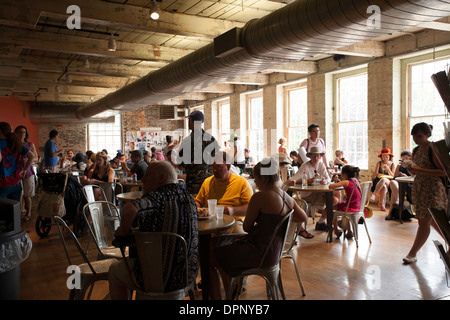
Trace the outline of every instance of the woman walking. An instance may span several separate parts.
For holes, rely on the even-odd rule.
[[[412,196],[415,207],[416,217],[418,220],[418,228],[414,242],[412,247],[407,255],[402,261],[406,264],[416,263],[417,259],[417,254],[427,240],[430,233],[430,228],[431,224],[439,233],[439,230],[428,211],[428,208],[434,208],[438,207],[447,208],[447,197],[446,190],[441,178],[446,176],[446,172],[442,167],[437,155],[433,150],[432,143],[428,140],[431,135],[432,130],[432,126],[422,122],[415,125],[411,132],[414,142],[418,145],[413,151],[412,159],[414,163],[408,170],[411,174],[415,175],[415,181],[413,185]]]

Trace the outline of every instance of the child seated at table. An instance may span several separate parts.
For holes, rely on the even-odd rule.
[[[334,189],[340,187],[344,187],[345,194],[346,200],[339,202],[333,206],[333,209],[344,212],[357,212],[360,210],[361,198],[361,189],[359,185],[358,178],[360,169],[357,167],[349,165],[342,166],[342,171],[341,175],[342,181],[338,181],[337,183],[330,184],[328,188]],[[337,221],[334,219],[333,224],[335,233],[338,239],[342,235],[342,231],[338,229]],[[353,233],[350,229],[350,224],[347,220],[347,228],[346,238],[350,240],[353,236]]]

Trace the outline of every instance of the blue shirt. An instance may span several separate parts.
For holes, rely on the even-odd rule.
[[[44,163],[46,167],[57,166],[58,162],[58,156],[51,156],[51,151],[56,152],[57,152],[56,144],[55,144],[53,140],[49,139],[46,143],[45,145],[44,156],[45,158]]]

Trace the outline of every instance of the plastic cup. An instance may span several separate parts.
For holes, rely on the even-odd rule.
[[[208,201],[207,199],[208,205],[208,210],[211,216],[214,216],[215,214],[217,203],[217,199],[209,199]]]
[[[216,206],[216,212],[215,210],[217,220],[223,220],[223,216],[224,208],[223,206]]]

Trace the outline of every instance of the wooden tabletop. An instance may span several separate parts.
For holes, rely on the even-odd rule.
[[[230,228],[235,224],[235,219],[231,216],[223,214],[223,220],[219,220],[215,217],[214,217],[207,219],[203,219],[198,221],[198,229],[199,235],[204,235],[218,232],[226,230]]]
[[[404,177],[397,177],[396,176],[395,181],[409,183],[414,183],[414,177],[412,176],[408,176]]]

